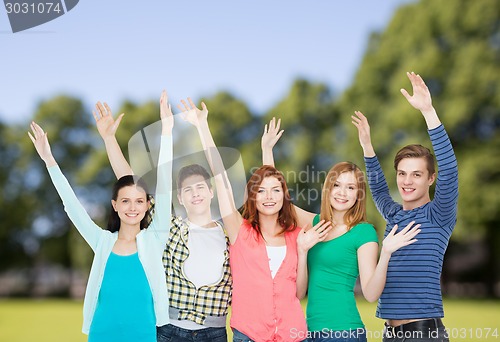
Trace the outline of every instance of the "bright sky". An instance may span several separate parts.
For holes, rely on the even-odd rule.
[[[362,58],[370,32],[384,29],[397,7],[413,0],[372,0],[252,1],[187,1],[152,0],[134,1],[112,0],[99,1],[81,0],[75,8],[63,16],[36,28],[12,34],[5,8],[0,8],[0,81],[2,85],[0,93],[0,121],[12,123],[21,123],[29,120],[39,101],[64,92],[82,99],[90,111],[97,100],[106,101],[115,109],[126,99],[141,102],[159,98],[161,90],[166,88],[174,105],[184,97],[210,96],[221,90],[227,90],[243,100],[255,111],[262,113],[269,109],[286,94],[295,78],[300,77],[328,84],[337,94],[350,84]]]

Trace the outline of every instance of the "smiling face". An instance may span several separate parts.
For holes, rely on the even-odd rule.
[[[181,188],[178,194],[179,203],[184,206],[188,215],[203,215],[210,211],[211,200],[213,197],[213,191],[209,187],[204,177],[200,175],[193,175],[186,178],[182,181]]]
[[[435,174],[430,175],[427,166],[427,161],[423,158],[403,158],[397,166],[397,183],[398,189],[403,201],[403,208],[406,210],[410,210],[418,207],[430,202],[429,189],[435,179]]]
[[[335,211],[344,213],[348,210],[353,207],[356,202],[358,194],[358,183],[355,176],[354,172],[342,172],[338,177],[334,183],[330,193],[330,205]]]
[[[279,213],[283,206],[284,197],[284,193],[283,188],[280,181],[276,177],[270,176],[272,177],[265,177],[259,186],[255,198],[256,208],[260,215],[275,215]]]
[[[112,200],[112,205],[118,216],[121,222],[121,226],[126,225],[131,226],[140,225],[141,221],[144,217],[149,208],[149,204],[145,190],[143,188],[133,185],[122,187],[118,192],[116,200]]]

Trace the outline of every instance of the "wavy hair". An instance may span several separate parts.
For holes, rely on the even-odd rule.
[[[297,226],[297,217],[292,203],[284,176],[279,170],[269,165],[263,165],[254,172],[247,183],[246,188],[247,198],[243,207],[242,217],[250,222],[251,226],[261,235],[262,235],[259,224],[259,213],[256,204],[256,195],[263,180],[268,177],[275,177],[281,184],[284,195],[283,201],[283,205],[279,212],[277,221],[283,229],[282,232],[289,231],[293,231]]]

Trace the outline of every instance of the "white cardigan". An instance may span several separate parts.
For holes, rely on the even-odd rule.
[[[157,326],[162,326],[169,323],[169,316],[168,311],[169,303],[165,271],[162,261],[162,256],[169,233],[171,216],[171,194],[172,170],[172,135],[161,137],[161,144],[158,165],[158,173],[155,200],[155,215],[149,227],[140,231],[136,237],[137,246],[139,259],[144,269],[152,293]],[[95,253],[89,277],[84,300],[82,332],[88,335],[97,303],[107,261],[118,236],[118,232],[113,233],[102,229],[93,222],[77,198],[67,180],[60,170],[59,166],[55,165],[47,169],[56,189],[64,204],[64,208],[72,222]]]

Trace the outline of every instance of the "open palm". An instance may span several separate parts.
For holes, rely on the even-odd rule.
[[[188,102],[181,100],[182,105],[177,106],[182,112],[181,114],[184,120],[192,124],[197,127],[198,127],[201,122],[207,121],[208,115],[208,110],[204,102],[201,103],[202,109],[197,108],[192,99],[188,97]]]

